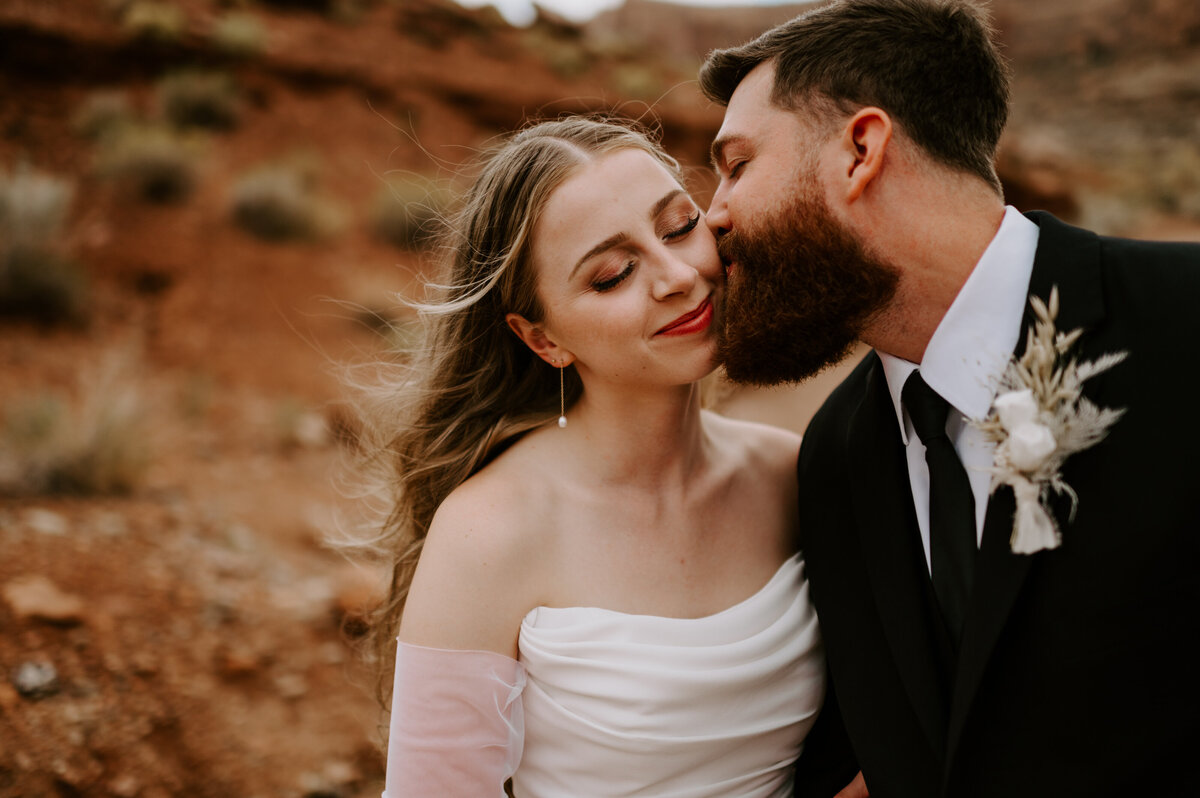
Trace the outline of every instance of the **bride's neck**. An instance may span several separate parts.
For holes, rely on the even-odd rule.
[[[584,453],[578,464],[588,472],[589,477],[610,484],[638,484],[646,487],[685,482],[703,465],[704,441],[700,410],[700,389],[698,383],[667,390],[637,393],[621,391],[585,393],[568,414],[569,420],[567,429],[574,454]]]

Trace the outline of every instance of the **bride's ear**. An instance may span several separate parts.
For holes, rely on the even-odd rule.
[[[555,366],[562,367],[570,364],[574,359],[573,354],[558,345],[546,332],[542,327],[529,321],[521,315],[514,313],[508,313],[505,317],[506,323],[518,338],[545,362]]]

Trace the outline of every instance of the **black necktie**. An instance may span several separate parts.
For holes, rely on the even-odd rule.
[[[929,516],[931,573],[934,591],[956,650],[960,641],[972,583],[974,562],[977,550],[974,500],[967,474],[946,432],[946,424],[949,408],[948,402],[929,387],[918,372],[913,372],[903,387],[902,399],[917,434],[926,449],[925,455],[930,474]]]

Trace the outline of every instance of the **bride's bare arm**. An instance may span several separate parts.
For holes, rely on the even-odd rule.
[[[516,658],[517,636],[522,618],[536,604],[535,570],[544,553],[536,544],[536,518],[530,518],[537,505],[522,501],[525,488],[482,473],[453,492],[435,514],[410,589],[398,634],[402,642],[443,649],[485,650]]]

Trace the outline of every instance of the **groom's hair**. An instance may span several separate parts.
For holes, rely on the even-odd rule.
[[[710,52],[698,78],[707,98],[725,106],[743,78],[758,65],[772,60],[776,71],[771,100],[781,108],[825,115],[827,125],[868,105],[883,108],[912,141],[938,163],[979,176],[999,189],[994,163],[997,144],[1008,117],[1010,74],[998,51],[985,12],[967,0],[836,0],[771,29],[745,45]]]

